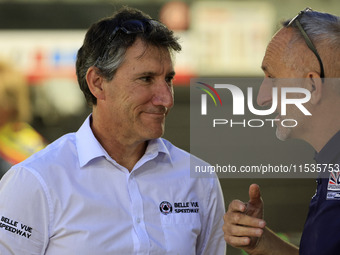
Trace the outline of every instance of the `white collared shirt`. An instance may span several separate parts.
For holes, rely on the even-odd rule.
[[[25,161],[13,167],[3,178],[0,183],[0,254],[5,255],[13,254],[18,255],[74,255],[115,254],[119,255],[132,254],[179,254],[183,255],[198,254],[216,255],[225,254],[225,244],[222,231],[224,206],[221,189],[217,178],[190,178],[190,160],[194,160],[201,165],[205,163],[161,138],[149,141],[146,152],[130,172],[111,158],[96,139],[91,130],[89,117],[77,132],[65,135]]]

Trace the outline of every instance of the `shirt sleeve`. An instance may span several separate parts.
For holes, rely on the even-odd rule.
[[[14,167],[4,175],[0,182],[0,253],[3,255],[40,255],[44,253],[48,243],[48,235],[49,217],[48,200],[46,197],[47,188],[42,185],[42,179],[38,174],[23,168],[16,168]]]
[[[204,216],[201,235],[200,234],[197,250],[197,254],[204,255],[214,254],[215,255],[222,255],[226,254],[226,244],[224,240],[224,236],[222,228],[223,224],[223,217],[225,212],[225,208],[223,196],[220,184],[218,178],[212,178],[210,183],[211,185],[210,193],[208,193]]]

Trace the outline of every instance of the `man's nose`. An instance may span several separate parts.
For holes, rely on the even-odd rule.
[[[269,79],[271,78],[264,78],[264,79],[260,87],[259,92],[257,98],[257,103],[259,106],[263,106],[270,105],[272,101],[272,87],[273,89],[272,81]]]
[[[165,81],[160,81],[156,86],[154,95],[153,100],[153,104],[156,105],[160,105],[165,107],[168,109],[169,109],[173,106],[174,102],[174,94],[172,85]]]

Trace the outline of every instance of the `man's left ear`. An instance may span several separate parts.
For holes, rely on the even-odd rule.
[[[105,95],[104,91],[103,82],[104,79],[98,74],[98,71],[96,67],[92,66],[87,70],[86,77],[86,79],[88,86],[89,89],[93,95],[93,96],[97,98],[97,100],[105,99]]]
[[[323,83],[323,82],[319,74],[315,72],[309,72],[306,78],[307,79],[306,84],[307,87],[306,87],[311,93],[311,97],[310,102],[315,105],[319,103],[322,97]]]

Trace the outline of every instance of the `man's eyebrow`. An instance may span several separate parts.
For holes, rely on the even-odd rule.
[[[156,74],[156,72],[148,71],[144,72],[138,73],[138,75],[153,76],[157,75]]]
[[[168,73],[168,76],[175,76],[176,72],[175,74],[175,71],[172,71]]]
[[[158,74],[157,72],[147,71],[146,72],[142,72],[136,75],[151,76],[157,76]],[[175,74],[175,71],[171,71],[166,75],[169,76],[175,76],[176,72]]]

